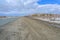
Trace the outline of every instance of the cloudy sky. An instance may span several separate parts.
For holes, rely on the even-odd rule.
[[[3,15],[10,16],[20,16],[29,15],[35,13],[52,13],[59,14],[60,12],[60,0],[0,0],[0,16],[5,16]]]

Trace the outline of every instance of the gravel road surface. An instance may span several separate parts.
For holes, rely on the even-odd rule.
[[[26,17],[22,17],[13,22],[11,22],[2,26],[0,29],[0,40],[60,40],[60,28],[58,28],[51,26],[47,25],[43,22],[36,20]]]

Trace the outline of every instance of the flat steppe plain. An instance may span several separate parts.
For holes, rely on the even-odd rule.
[[[1,25],[0,32],[0,40],[60,40],[60,28],[55,27],[51,26],[48,25],[41,21],[40,21],[33,19],[32,19],[28,17],[21,17],[19,18],[13,22],[8,23],[2,26]]]

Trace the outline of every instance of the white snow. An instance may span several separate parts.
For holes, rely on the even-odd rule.
[[[60,18],[50,18],[52,19],[45,18],[33,17],[34,19],[38,19],[43,21],[47,21],[52,23],[56,23],[60,24]]]

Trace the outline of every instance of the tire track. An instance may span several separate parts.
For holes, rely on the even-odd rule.
[[[60,39],[60,31],[59,31],[60,29],[57,28],[50,27],[48,25],[46,25],[40,22],[40,23],[35,20],[32,20],[32,19],[27,18],[25,20],[26,21],[28,26],[31,28],[33,28],[31,29],[32,32],[32,29],[34,30],[33,33],[35,33],[36,35],[38,34],[39,36],[38,37],[41,37],[40,39],[41,39],[43,40],[46,39],[46,40],[57,40],[58,39],[59,40]],[[59,33],[56,33],[56,31]],[[29,26],[29,24],[31,25]],[[35,22],[33,23],[33,22]],[[38,26],[38,25],[40,25]],[[55,31],[55,30],[57,30]],[[34,31],[36,31],[34,32]],[[43,37],[43,38],[42,38]]]
[[[30,28],[31,34],[34,37],[35,34],[35,37],[38,37],[36,39],[34,38],[34,40],[47,40],[46,36],[45,38],[42,38],[43,37],[41,33],[39,34],[38,30],[36,30],[36,28],[28,20],[24,20],[27,21],[25,22],[28,26]],[[27,22],[27,23],[26,22]],[[30,24],[30,25],[29,24]],[[44,34],[43,35],[44,35]]]

